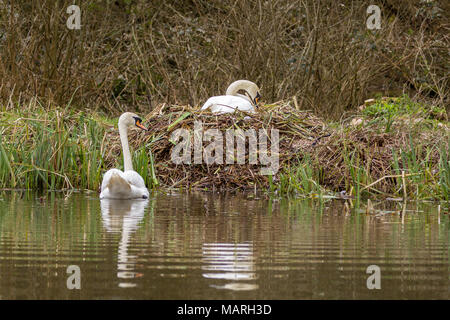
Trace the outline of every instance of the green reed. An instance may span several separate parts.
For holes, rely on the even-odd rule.
[[[150,148],[146,146],[140,148],[134,152],[133,161],[133,167],[144,179],[145,183],[148,188],[154,188],[159,185],[155,170],[154,161]]]
[[[104,128],[90,118],[85,121],[84,115],[76,115],[55,110],[50,112],[39,110],[26,115],[14,116],[2,114],[2,119],[8,119],[7,123],[3,122],[0,143],[0,152],[2,160],[0,164],[0,188],[53,189],[75,188],[84,189],[98,189],[102,175],[103,158],[101,152],[101,144],[104,133]]]
[[[450,155],[449,150],[445,146],[441,146],[440,151],[440,156],[441,154],[439,165],[439,179],[437,185],[438,193],[441,194],[444,199],[448,201],[450,200]]]
[[[295,194],[313,197],[321,196],[323,192],[323,189],[320,184],[319,179],[319,173],[315,171],[311,159],[309,155],[305,155],[303,160],[299,162],[297,166],[285,169],[280,174],[279,182],[278,187],[280,194]]]

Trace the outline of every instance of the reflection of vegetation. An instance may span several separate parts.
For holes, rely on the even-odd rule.
[[[374,204],[378,211],[370,214],[354,214],[358,211],[347,212],[343,202],[293,199],[241,193],[235,195],[208,193],[172,194],[153,193],[140,226],[131,236],[128,246],[129,254],[133,256],[137,277],[133,279],[137,289],[119,289],[117,271],[119,234],[108,232],[102,221],[99,201],[94,197],[79,194],[12,192],[0,191],[0,295],[4,298],[74,298],[91,299],[116,297],[131,298],[221,298],[293,298],[324,291],[317,288],[327,288],[326,295],[317,298],[373,297],[368,295],[366,287],[352,284],[366,282],[366,261],[376,261],[390,275],[383,284],[386,297],[405,298],[406,293],[417,297],[424,292],[417,289],[417,281],[427,284],[426,294],[436,297],[447,294],[448,274],[448,235],[449,221],[442,213],[439,222],[435,204],[417,203],[410,204],[402,223],[402,205],[381,201]],[[223,279],[205,279],[203,267],[215,262],[224,266],[220,252],[210,255],[204,251],[204,244],[234,248],[251,246],[245,261],[252,265],[251,271],[256,277],[244,282],[258,285],[258,291],[242,291],[216,290],[210,285],[225,285]],[[82,290],[75,292],[64,288],[67,279],[66,268],[72,264],[79,265],[82,271]],[[227,259],[233,259],[233,249],[225,252]],[[220,269],[207,272],[224,272]],[[413,285],[415,290],[406,290]],[[241,269],[235,272],[249,272]]]
[[[26,239],[31,243],[39,243],[45,246],[49,253],[64,249],[70,251],[72,247],[76,251],[76,245],[82,238],[94,243],[99,241],[101,234],[96,231],[101,227],[99,200],[94,198],[90,200],[84,199],[80,201],[67,200],[62,193],[48,193],[38,194],[26,191],[17,191],[13,192],[1,192],[0,197],[2,200],[0,203],[0,230],[1,236],[10,238],[14,242],[20,243]],[[97,252],[96,247],[92,247],[92,251]],[[71,235],[69,237],[62,235]]]

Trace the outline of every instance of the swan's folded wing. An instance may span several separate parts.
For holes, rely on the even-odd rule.
[[[200,110],[204,110],[210,108],[213,113],[218,113],[216,112],[225,113],[230,113],[235,111],[236,109],[244,111],[253,111],[253,107],[249,100],[244,97],[238,96],[216,96],[208,99]]]
[[[111,177],[111,178],[108,184],[108,188],[110,192],[110,193],[119,195],[121,194],[126,195],[130,193],[131,193],[131,186],[129,182],[121,175],[114,173]]]
[[[111,199],[128,199],[147,198],[149,197],[149,193],[146,187],[143,179],[137,172],[133,171],[127,171],[123,172],[117,169],[111,169],[105,174],[104,179],[102,183],[102,187],[100,197],[102,199],[108,198]]]
[[[129,170],[131,171],[125,171],[125,173],[124,174],[128,182],[131,186],[132,192],[134,198],[144,198],[144,199],[149,197],[149,193],[147,188],[146,188],[144,179],[137,173],[137,172]]]
[[[124,176],[127,181],[133,186],[134,186],[138,188],[146,188],[144,179],[137,173],[137,172],[129,170],[131,171],[125,171]]]
[[[113,175],[114,174],[121,176],[123,175],[123,172],[121,170],[115,169],[109,169],[105,174],[103,178],[101,187],[101,191],[104,191],[108,186]]]
[[[215,103],[213,102],[215,97],[212,97],[208,99],[204,104],[201,109],[201,110],[205,110],[207,109]]]

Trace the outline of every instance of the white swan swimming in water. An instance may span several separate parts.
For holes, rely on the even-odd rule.
[[[133,125],[144,130],[148,130],[142,125],[142,119],[130,112],[126,112],[120,116],[118,125],[124,160],[124,172],[117,169],[110,169],[104,176],[101,187],[100,199],[146,199],[149,197],[149,193],[146,187],[143,179],[137,172],[133,170],[131,155],[128,143],[128,136],[127,132],[129,127]]]
[[[246,80],[237,80],[230,85],[227,90],[225,95],[212,97],[207,100],[200,110],[210,109],[212,113],[232,113],[238,110],[254,113],[261,96],[260,95],[258,86],[253,82]],[[238,92],[244,92],[242,94]]]

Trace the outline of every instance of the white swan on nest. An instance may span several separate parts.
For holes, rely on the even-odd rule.
[[[143,130],[147,130],[142,124],[142,119],[130,112],[126,112],[120,116],[118,125],[124,160],[124,172],[118,169],[111,169],[105,173],[101,187],[100,199],[146,199],[149,197],[149,193],[146,187],[143,179],[137,172],[133,170],[131,155],[129,148],[127,131],[130,126],[135,126]]]
[[[261,96],[260,95],[258,86],[253,82],[246,80],[237,80],[230,85],[226,91],[226,95],[220,96],[215,96],[208,99],[202,107],[201,110],[210,109],[212,113],[232,113],[238,110],[254,113]]]

